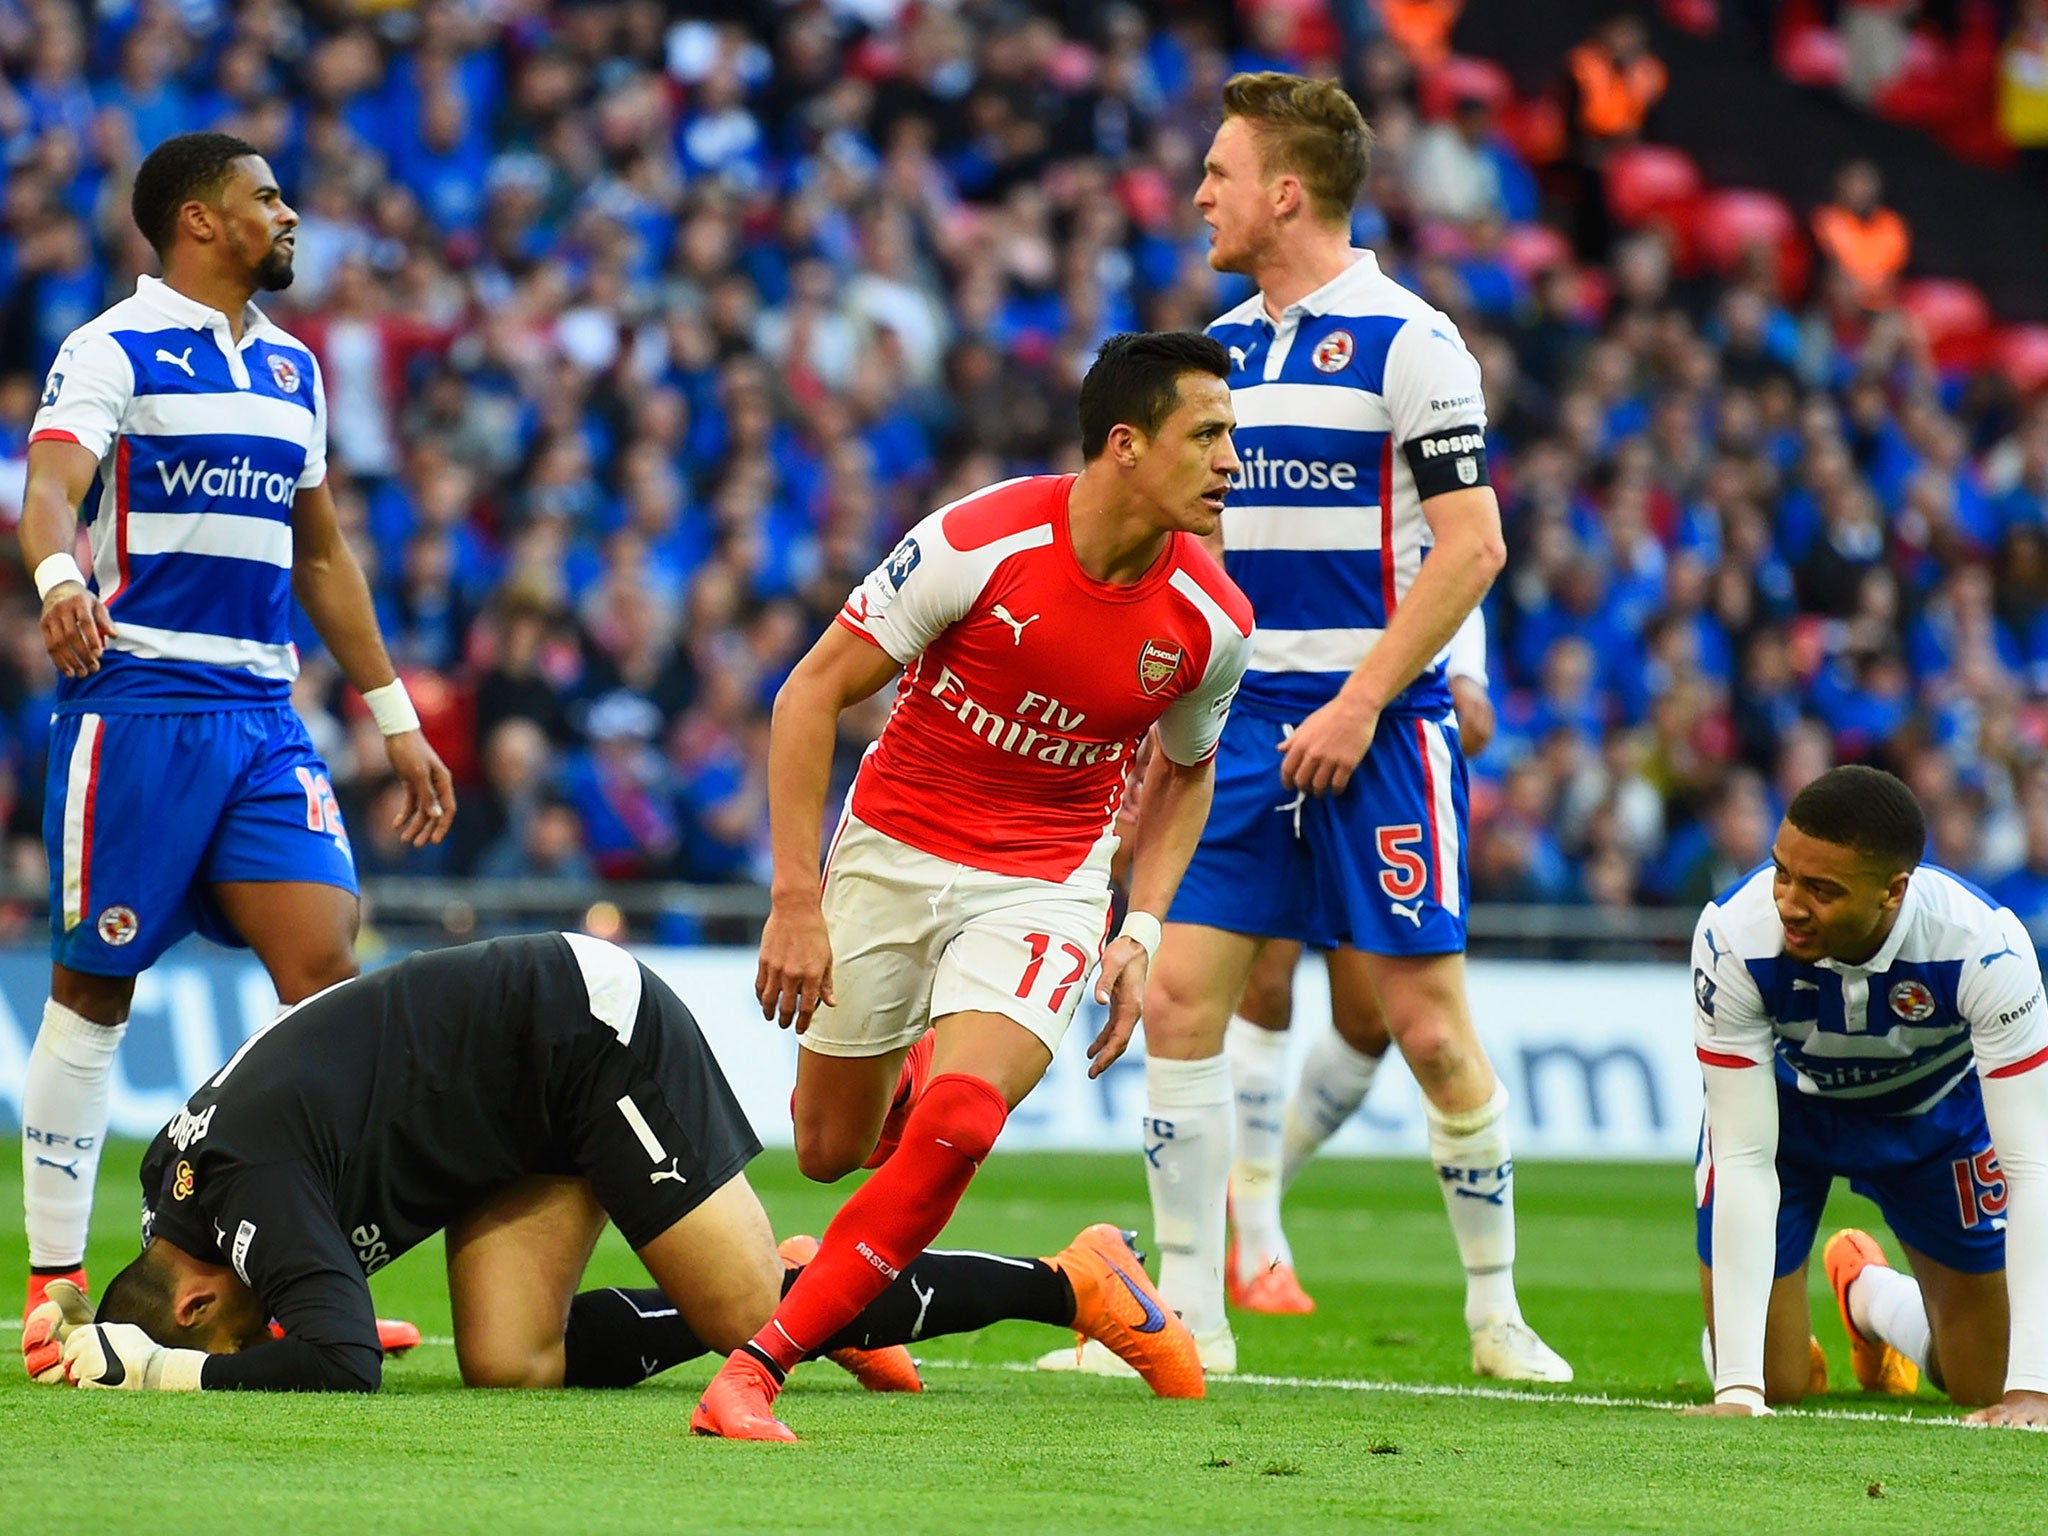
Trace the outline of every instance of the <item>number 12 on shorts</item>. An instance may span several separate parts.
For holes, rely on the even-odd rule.
[[[1050,993],[1047,1004],[1050,1011],[1057,1015],[1074,985],[1082,979],[1089,967],[1092,959],[1082,948],[1070,942],[1061,942],[1058,947],[1061,954],[1071,959],[1072,964]],[[1049,934],[1031,933],[1024,937],[1030,949],[1030,958],[1024,969],[1015,993],[1019,999],[1028,999],[1038,984],[1045,962],[1054,942]]]

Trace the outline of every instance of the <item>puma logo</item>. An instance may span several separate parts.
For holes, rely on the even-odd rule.
[[[918,1297],[920,1304],[919,1309],[910,1331],[910,1338],[914,1340],[921,1338],[927,1312],[936,1291],[936,1286],[920,1289],[914,1276],[909,1278],[910,1290]]]
[[[188,345],[182,354],[174,356],[167,349],[159,348],[155,354],[155,360],[171,364],[181,369],[190,378],[197,378],[189,359],[193,347]]]
[[[1796,979],[1792,983],[1792,990],[1796,992],[1801,991],[1818,991],[1817,983],[1813,981]]]
[[[1390,901],[1389,905],[1392,913],[1407,918],[1419,929],[1422,917],[1422,904],[1419,899],[1411,904],[1404,904],[1397,901]]]
[[[2006,936],[2005,947],[1996,953],[1979,957],[1980,967],[1987,967],[1999,960],[2008,956],[2017,957],[2017,952],[2011,945],[2010,937]]]
[[[1025,628],[1031,623],[1037,621],[1042,615],[1034,614],[1020,621],[1014,617],[1003,604],[997,603],[992,608],[993,615],[1013,630],[1016,644],[1020,646]]]
[[[51,1168],[62,1172],[74,1181],[79,1181],[78,1164],[83,1159],[76,1159],[66,1162],[57,1161],[38,1154],[35,1158],[35,1165]]]
[[[680,1184],[686,1184],[687,1180],[679,1171],[679,1158],[671,1157],[669,1167],[656,1169],[650,1172],[649,1177],[650,1185],[666,1180],[671,1180]]]

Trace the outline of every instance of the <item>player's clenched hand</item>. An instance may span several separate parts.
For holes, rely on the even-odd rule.
[[[2048,1394],[2026,1391],[2008,1391],[2002,1400],[1968,1415],[1964,1422],[1975,1425],[2011,1427],[2048,1427]]]
[[[447,835],[455,813],[456,803],[450,772],[421,732],[416,730],[385,737],[387,756],[394,771],[406,788],[405,804],[392,824],[402,841],[415,848],[440,843]]]
[[[1096,1000],[1109,1006],[1110,1013],[1104,1027],[1088,1048],[1090,1078],[1098,1077],[1123,1055],[1140,1019],[1149,972],[1149,955],[1136,938],[1118,937],[1104,950],[1096,987]]]
[[[63,1346],[74,1331],[93,1322],[93,1308],[83,1292],[70,1280],[59,1278],[48,1281],[43,1302],[28,1312],[23,1322],[22,1347],[27,1374],[37,1383],[62,1385],[67,1381],[63,1363]]]
[[[755,990],[765,1018],[774,1019],[782,1029],[794,1026],[799,1035],[806,1031],[817,1006],[834,1004],[831,943],[821,907],[815,898],[806,902],[774,904],[764,927]]]
[[[117,634],[103,601],[76,582],[65,582],[53,587],[44,603],[40,622],[42,637],[49,656],[63,676],[78,680],[98,670],[106,639]]]
[[[1284,754],[1281,770],[1282,783],[1289,789],[1318,796],[1344,791],[1371,743],[1380,713],[1340,694],[1298,724],[1278,747]]]

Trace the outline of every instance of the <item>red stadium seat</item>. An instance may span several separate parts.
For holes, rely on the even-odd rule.
[[[1939,366],[1945,369],[1965,367],[1986,359],[1993,345],[1992,312],[1982,293],[1970,283],[1956,279],[1929,277],[1905,283],[1900,292],[1900,308],[1919,326]]]
[[[1419,97],[1425,116],[1434,119],[1448,116],[1460,100],[1477,96],[1497,114],[1508,107],[1514,99],[1512,80],[1505,68],[1493,60],[1453,55],[1420,82]]]
[[[1839,36],[1831,29],[1824,26],[1810,26],[1789,34],[1780,43],[1776,61],[1779,72],[1795,84],[1824,89],[1840,89],[1846,75],[1846,53]]]
[[[1553,95],[1544,94],[1511,100],[1499,113],[1496,120],[1499,131],[1528,165],[1539,168],[1557,163],[1565,155],[1569,136],[1568,120],[1561,104]]]
[[[1704,183],[1694,162],[1681,151],[1662,145],[1638,144],[1616,150],[1608,160],[1604,175],[1608,206],[1615,219],[1625,226],[1638,227],[1655,215],[1697,199]]]
[[[1795,214],[1785,201],[1772,192],[1758,189],[1731,188],[1713,191],[1701,199],[1691,231],[1698,260],[1714,272],[1732,273],[1750,250],[1761,245],[1773,251],[1777,288],[1787,302],[1795,301],[1803,292],[1812,269],[1812,255]]]
[[[2048,388],[2048,325],[2006,327],[1997,334],[1995,354],[1998,369],[2018,392],[2029,394]]]
[[[1510,226],[1503,234],[1500,246],[1501,260],[1518,276],[1526,282],[1543,272],[1571,264],[1572,246],[1566,236],[1546,224],[1528,223]]]

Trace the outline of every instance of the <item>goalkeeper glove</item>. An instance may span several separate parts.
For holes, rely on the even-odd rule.
[[[23,1325],[22,1346],[26,1371],[35,1382],[60,1386],[67,1380],[63,1364],[63,1345],[77,1328],[92,1323],[93,1309],[79,1285],[66,1277],[51,1278],[44,1290],[43,1299],[26,1314]]]
[[[124,1323],[88,1324],[75,1330],[64,1345],[64,1368],[72,1383],[78,1387],[141,1390],[199,1390],[201,1369],[208,1356],[203,1351],[166,1348],[136,1325]]]

